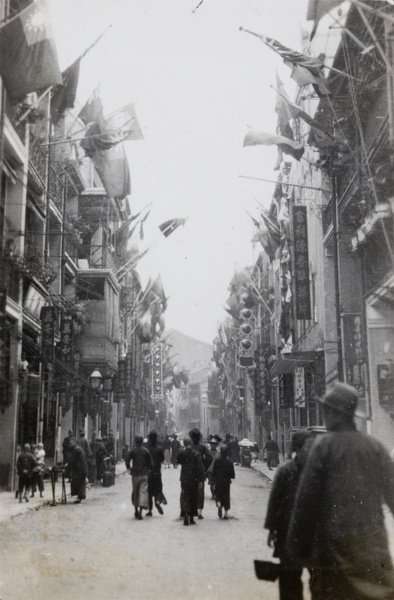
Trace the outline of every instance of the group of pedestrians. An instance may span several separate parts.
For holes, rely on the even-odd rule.
[[[29,503],[29,495],[33,498],[38,488],[41,498],[43,497],[44,487],[45,461],[45,452],[43,443],[39,442],[37,446],[28,444],[24,444],[22,451],[19,455],[17,461],[18,487],[17,496],[19,499],[19,503],[22,503],[22,499]]]
[[[309,584],[312,600],[394,600],[394,570],[389,549],[383,509],[385,503],[394,515],[394,462],[382,444],[374,438],[357,430],[354,419],[358,403],[358,390],[346,384],[336,383],[320,401],[327,432],[312,439],[304,432],[295,433],[292,442],[293,459],[278,468],[273,483],[264,526],[269,530],[268,544],[275,547],[274,555],[280,559],[279,586],[281,600],[303,600],[302,570],[307,567],[311,576]]]
[[[217,445],[222,440],[217,436],[212,436],[210,443],[210,449],[202,440],[202,433],[195,427],[189,432],[189,436],[183,439],[183,448],[180,443],[175,458],[176,464],[181,466],[180,479],[180,516],[183,520],[183,525],[192,525],[196,523],[195,518],[202,521],[205,497],[205,482],[207,478],[214,498],[217,505],[219,518],[228,519],[228,512],[230,508],[230,485],[235,476],[233,461],[229,458],[227,445],[221,445],[218,452]],[[165,461],[165,441],[159,445],[156,431],[151,431],[145,445],[142,436],[135,436],[135,446],[130,450],[125,459],[126,466],[132,477],[132,493],[131,498],[134,509],[135,519],[143,520],[143,510],[147,511],[146,516],[152,516],[153,504],[160,514],[164,513],[162,505],[167,503],[163,490],[161,468]]]
[[[163,444],[164,459],[163,464],[163,468],[170,468],[172,463],[173,468],[177,468],[178,465],[176,459],[181,448],[181,444],[176,433],[171,436],[167,435],[166,434]]]

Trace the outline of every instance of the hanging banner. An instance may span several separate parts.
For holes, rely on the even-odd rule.
[[[279,400],[280,408],[290,408],[294,407],[294,388],[293,373],[286,373],[279,376]]]
[[[296,367],[294,370],[294,392],[295,406],[298,407],[304,408],[306,403],[305,400],[305,384],[304,371],[304,367]]]
[[[293,213],[294,254],[294,278],[296,311],[296,316],[297,320],[311,320],[311,315],[310,289],[309,274],[309,261],[308,242],[307,219],[307,210],[305,206],[293,206]]]
[[[346,382],[357,388],[361,397],[365,395],[364,347],[363,332],[362,317],[360,313],[347,313],[342,316],[343,326],[344,350],[345,370]]]
[[[114,402],[119,403],[124,396],[126,391],[126,361],[123,359],[118,361],[118,372],[115,379],[115,385]]]
[[[162,371],[162,353],[161,344],[154,344],[152,355],[152,402],[160,402],[163,398]]]
[[[41,331],[42,337],[41,342],[43,355],[45,355],[48,363],[54,363],[54,340],[55,336],[56,316],[56,311],[55,307],[43,307],[41,310]]]
[[[63,362],[70,363],[72,360],[73,336],[73,319],[69,318],[62,317],[60,327],[60,349]]]
[[[9,380],[9,370],[6,358],[7,354],[9,354],[6,344],[6,337],[7,333],[6,326],[6,290],[2,287],[0,290],[0,406],[3,408],[7,406],[11,403]]]

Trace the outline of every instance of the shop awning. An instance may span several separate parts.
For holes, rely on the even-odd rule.
[[[270,375],[273,376],[281,374],[292,373],[296,367],[304,367],[314,363],[317,357],[315,352],[304,352],[302,353],[293,354],[282,357],[276,360],[270,370]]]

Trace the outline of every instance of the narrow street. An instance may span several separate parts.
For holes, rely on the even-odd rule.
[[[0,528],[1,539],[8,541],[2,544],[0,555],[1,565],[0,594],[1,600],[53,600],[80,599],[90,597],[100,600],[111,598],[118,600],[137,598],[141,600],[159,599],[188,600],[230,600],[249,597],[277,600],[277,583],[259,582],[254,575],[253,558],[270,559],[271,551],[266,545],[267,532],[263,529],[263,525],[270,484],[261,474],[252,469],[236,466],[236,479],[232,486],[232,507],[229,521],[219,520],[216,507],[206,486],[204,520],[199,520],[196,526],[185,527],[179,517],[179,470],[163,469],[164,491],[168,501],[163,517],[157,513],[140,521],[135,520],[130,500],[131,484],[129,473],[125,473],[117,477],[115,486],[108,488],[95,487],[89,490],[87,501],[78,506],[71,503],[54,507],[48,505],[3,523]],[[48,481],[45,496],[49,495],[50,486]]]

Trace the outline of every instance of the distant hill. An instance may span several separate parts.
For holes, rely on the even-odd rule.
[[[193,338],[173,329],[165,330],[162,336],[162,340],[166,342],[170,347],[169,355],[173,364],[177,364],[183,369],[189,372],[193,372],[208,366],[212,358],[212,353],[213,349],[211,345]]]

